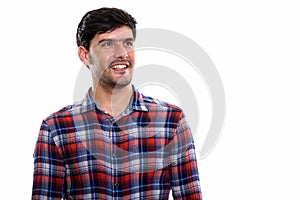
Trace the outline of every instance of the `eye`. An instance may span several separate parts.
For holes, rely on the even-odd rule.
[[[113,46],[113,42],[111,41],[105,41],[101,43],[101,46],[104,47],[108,48]]]
[[[125,41],[124,44],[125,47],[133,47],[134,43],[133,41]]]

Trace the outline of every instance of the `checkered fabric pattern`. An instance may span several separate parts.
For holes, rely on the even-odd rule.
[[[34,152],[34,173],[32,195],[32,199],[121,199],[167,199],[171,190],[174,199],[202,199],[194,144],[192,135],[181,109],[175,106],[143,95],[135,89],[129,106],[119,118],[115,119],[103,111],[95,101],[92,95],[91,88],[85,98],[81,101],[52,114],[43,120]]]

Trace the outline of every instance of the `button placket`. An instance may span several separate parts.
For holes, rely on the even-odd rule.
[[[115,151],[115,143],[114,126],[114,120],[115,119],[111,118],[106,119],[109,121],[109,132],[108,136],[110,140],[110,159],[111,177],[111,181],[113,190],[112,193],[113,199],[118,199],[117,194],[115,190],[117,190],[118,186],[118,185],[115,180],[116,174],[116,167],[115,160],[116,154],[114,153]]]
[[[118,136],[117,135],[118,133],[114,131],[117,130],[116,127],[117,126],[115,122],[116,121],[111,121],[110,129],[111,145],[111,154],[110,154],[112,170],[112,175],[113,191],[113,195],[114,199],[118,199],[118,190],[119,186],[118,179],[118,168],[117,155],[118,157],[116,145]]]

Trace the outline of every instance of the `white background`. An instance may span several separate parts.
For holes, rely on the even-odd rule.
[[[30,199],[32,183],[33,160],[32,155],[40,124],[43,118],[73,101],[73,91],[76,78],[81,65],[78,58],[75,37],[76,28],[82,16],[89,10],[104,6],[115,6],[125,9],[137,19],[139,28],[163,28],[179,32],[195,41],[206,51],[217,67],[225,88],[226,100],[226,119],[222,135],[215,148],[209,156],[199,162],[199,168],[203,195],[206,200],[228,199],[232,200],[275,199],[300,199],[299,187],[300,173],[299,153],[300,149],[299,141],[300,98],[299,89],[300,45],[299,6],[296,0],[253,0],[249,1],[241,0],[180,1],[168,0],[160,1],[156,0],[148,1],[93,1],[89,0],[67,1],[52,0],[48,1],[12,1],[1,1],[0,11],[1,41],[1,71],[0,75],[1,99],[1,179],[1,199]]]

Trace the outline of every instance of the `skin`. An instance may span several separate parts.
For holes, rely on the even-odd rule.
[[[90,47],[88,50],[81,45],[78,49],[78,55],[80,59],[90,70],[92,78],[94,96],[96,101],[107,113],[116,118],[125,110],[128,105],[132,95],[133,91],[131,84],[133,70],[135,63],[134,49],[133,48],[134,39],[131,28],[127,26],[122,26],[114,30],[101,34],[96,34],[90,42]],[[127,64],[127,69],[114,69],[113,66],[118,64]]]

